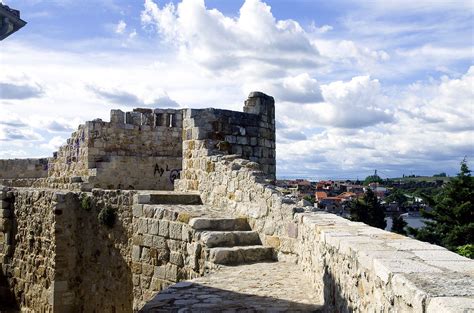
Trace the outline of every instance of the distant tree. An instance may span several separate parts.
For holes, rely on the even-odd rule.
[[[444,172],[442,172],[438,174],[434,174],[433,177],[447,177],[447,174]]]
[[[406,235],[407,235],[407,231],[405,229],[406,225],[407,227],[407,222],[398,214],[397,214],[392,217],[392,224],[391,231],[399,234]]]
[[[371,226],[377,227],[383,229],[386,227],[385,214],[384,210],[377,198],[375,194],[372,190],[368,189],[367,191],[361,199],[354,200],[351,204],[350,209],[350,214],[351,220],[363,222]]]
[[[474,259],[474,244],[465,244],[467,245],[459,246],[456,251],[459,254],[469,258]]]
[[[425,222],[426,226],[417,230],[413,229],[409,229],[410,233],[415,235],[417,239],[441,245],[453,251],[457,251],[458,247],[470,244],[474,244],[474,180],[468,167],[465,158],[461,163],[460,172],[446,184],[440,193],[434,197],[435,206],[431,212],[422,211],[422,216],[429,219]]]
[[[379,176],[377,175],[371,175],[366,177],[363,184],[366,185],[370,184],[371,183],[378,183],[382,184],[383,183],[383,179]]]
[[[396,202],[398,207],[401,208],[405,207],[408,201],[408,198],[401,189],[394,189],[386,198],[385,196],[385,200],[387,203]]]
[[[307,195],[302,198],[307,201],[312,203],[313,205],[315,202],[315,197],[313,196]]]

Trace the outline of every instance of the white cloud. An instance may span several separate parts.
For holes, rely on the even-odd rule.
[[[23,73],[18,73],[18,71],[11,71],[7,69],[3,69],[0,73],[0,99],[19,100],[41,97],[44,92],[44,88],[34,79]]]
[[[382,93],[379,81],[368,76],[357,76],[346,82],[338,81],[321,86],[323,102],[319,103],[310,103],[306,104],[301,108],[296,111],[290,102],[281,108],[283,114],[287,116],[286,123],[294,127],[302,123],[304,128],[322,126],[328,127],[349,128],[358,128],[372,126],[381,123],[389,123],[393,121],[393,114],[390,107],[390,100]]]
[[[426,83],[415,83],[394,96],[385,95],[378,81],[365,77],[356,77],[348,82],[337,82],[321,86],[328,107],[315,105],[313,114],[306,113],[296,121],[297,115],[289,121],[293,131],[304,129],[306,134],[311,133],[313,129],[323,124],[325,128],[308,136],[307,140],[283,140],[279,142],[277,156],[280,163],[285,163],[288,171],[298,171],[302,173],[315,173],[322,177],[337,168],[344,173],[350,173],[346,177],[359,173],[369,173],[374,169],[384,169],[385,176],[412,173],[431,175],[440,169],[456,172],[463,157],[467,155],[470,161],[474,156],[474,108],[473,101],[474,67],[471,67],[465,74],[458,78],[444,77],[440,80]],[[352,129],[334,128],[342,120],[352,125],[361,121],[361,116],[370,116],[370,107],[376,107],[378,102],[382,111],[389,103],[394,117],[387,123],[369,127]],[[315,112],[326,115],[324,123],[320,122]],[[337,109],[344,117],[334,117],[330,112]],[[297,167],[287,165],[295,160],[295,155],[299,158]]]
[[[142,22],[146,25],[153,25],[165,39],[176,44],[183,55],[192,59],[211,70],[235,69],[250,62],[252,67],[259,63],[295,67],[316,66],[318,59],[318,51],[310,42],[304,30],[295,20],[276,20],[272,15],[270,6],[258,0],[246,0],[240,9],[239,16],[235,18],[225,16],[219,11],[215,9],[210,10],[205,7],[204,1],[183,0],[176,6],[170,3],[161,8],[151,0],[145,0],[145,9],[142,13]]]
[[[107,37],[87,40],[29,41],[14,40],[2,48],[2,66],[0,81],[40,89],[41,93],[21,99],[0,99],[0,139],[0,155],[14,156],[12,151],[27,151],[29,156],[48,156],[66,133],[83,121],[95,118],[107,119],[111,108],[130,110],[132,106],[151,107],[211,107],[240,110],[248,91],[260,90],[275,96],[278,123],[277,152],[279,174],[297,173],[319,175],[368,171],[382,167],[389,171],[413,170],[454,171],[464,155],[473,155],[472,69],[466,73],[466,62],[471,62],[469,40],[472,29],[466,22],[469,10],[436,3],[426,9],[431,14],[415,15],[400,6],[391,12],[378,3],[366,1],[323,26],[317,21],[305,28],[304,20],[278,20],[264,0],[246,0],[240,10],[233,15],[207,8],[203,1],[186,0],[158,6],[158,1],[147,0],[141,16],[142,24],[153,32],[133,28],[136,17],[122,14],[129,19],[106,25]],[[419,14],[427,2],[409,1],[405,4]],[[434,71],[441,71],[449,76],[440,79]]]
[[[57,151],[61,145],[65,144],[66,140],[67,139],[59,136],[56,136],[52,138],[46,143],[41,144],[41,147],[48,150],[53,151]]]
[[[127,24],[122,20],[121,19],[115,27],[115,32],[118,34],[124,34],[125,30],[126,30]]]
[[[312,21],[309,28],[310,32],[320,34],[326,33],[327,32],[333,30],[333,27],[329,25],[323,25],[320,27],[317,26],[314,21]]]

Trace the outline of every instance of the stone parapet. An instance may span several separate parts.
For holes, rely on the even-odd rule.
[[[306,272],[310,275],[324,300],[327,311],[347,312],[349,308],[359,311],[440,312],[462,312],[474,308],[474,261],[456,254],[444,248],[369,226],[359,222],[352,222],[341,217],[323,212],[295,213],[294,222],[298,235],[293,239],[293,243],[286,253],[295,253],[298,257],[298,261]]]
[[[303,212],[307,210],[286,199],[270,184],[266,175],[258,170],[258,165],[237,156],[223,155],[219,156],[205,156],[206,167],[212,170],[196,176],[198,183],[198,189],[205,204],[220,208],[230,215],[247,217],[253,230],[258,231],[263,243],[274,248],[278,253],[279,260],[292,261],[304,269],[311,278],[316,292],[324,303],[324,310],[328,312],[373,311],[424,312],[462,312],[474,308],[474,261],[460,256],[443,248],[345,219],[335,215],[319,212]],[[186,189],[181,180],[177,186]]]
[[[0,179],[30,179],[47,177],[48,171],[48,158],[40,158],[38,159],[6,159],[0,160]]]

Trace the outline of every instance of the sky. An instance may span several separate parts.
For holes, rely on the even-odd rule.
[[[275,97],[277,128],[277,178],[297,177],[315,179],[364,178],[376,169],[382,178],[410,175],[431,175],[444,172],[454,176],[459,170],[461,161],[466,157],[471,169],[474,163],[474,2],[470,0],[325,1],[309,0],[184,0],[180,1],[158,0],[2,0],[4,4],[21,11],[21,17],[29,24],[0,43],[0,158],[49,157],[82,122],[98,118],[108,121],[110,109],[130,110],[136,107],[206,108],[211,107],[241,111],[248,92],[259,90]]]

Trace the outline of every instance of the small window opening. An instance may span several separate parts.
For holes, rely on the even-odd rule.
[[[163,114],[157,113],[159,114],[155,114],[155,126],[163,126]]]

